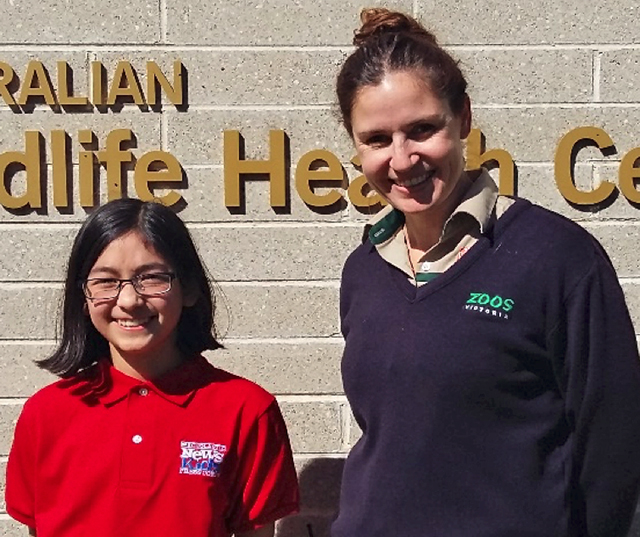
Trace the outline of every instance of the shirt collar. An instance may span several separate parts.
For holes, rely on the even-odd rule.
[[[492,217],[498,195],[498,189],[495,183],[485,168],[481,170],[479,174],[470,184],[461,201],[455,209],[445,225],[445,234],[448,225],[457,214],[468,214],[478,223],[481,233],[485,233],[490,228],[492,221]],[[471,174],[467,172],[467,178]]]
[[[467,214],[474,218],[478,223],[482,234],[489,229],[492,221],[492,215],[498,195],[498,188],[486,169],[482,169],[476,179],[472,180],[470,172],[465,172],[466,177],[470,184],[462,199],[445,224],[443,232],[444,236],[450,223],[458,218],[458,214]],[[379,246],[393,238],[404,224],[405,218],[403,213],[389,205],[373,217],[370,222],[369,238],[372,244]]]
[[[90,375],[86,382],[86,387],[84,391],[98,399],[103,405],[108,406],[115,404],[125,399],[132,390],[144,387],[153,391],[166,400],[179,406],[186,406],[198,389],[207,385],[214,379],[215,370],[203,356],[197,356],[187,361],[175,369],[152,381],[143,381],[129,376],[115,369],[109,359],[103,359],[95,367],[95,373]]]

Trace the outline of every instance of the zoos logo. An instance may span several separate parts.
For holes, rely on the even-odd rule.
[[[469,297],[465,304],[475,304],[484,306],[488,305],[495,309],[500,309],[506,312],[512,311],[514,304],[514,300],[510,298],[503,298],[498,295],[492,296],[486,293],[478,292],[470,292]]]

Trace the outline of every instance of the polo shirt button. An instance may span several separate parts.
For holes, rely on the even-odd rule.
[[[134,435],[132,438],[133,443],[138,444],[140,444],[142,441],[142,436],[138,435]]]
[[[144,397],[148,395],[148,389],[143,387],[139,389],[139,395]]]

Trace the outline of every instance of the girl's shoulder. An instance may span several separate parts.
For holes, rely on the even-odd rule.
[[[259,414],[265,412],[275,401],[274,396],[254,381],[228,371],[210,363],[206,358],[199,356],[182,371],[178,372],[178,375],[186,374],[184,379],[174,379],[175,382],[191,385],[194,390],[194,401],[206,405],[214,405],[218,408],[223,407],[241,409]]]
[[[43,419],[45,421],[53,419],[57,422],[65,419],[65,416],[74,414],[78,406],[86,404],[86,398],[91,392],[91,379],[95,378],[97,366],[93,366],[79,374],[72,377],[59,379],[41,388],[28,398],[24,404],[21,414],[23,420]]]

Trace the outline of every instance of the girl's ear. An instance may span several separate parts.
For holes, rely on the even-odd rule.
[[[197,302],[199,297],[199,293],[196,289],[192,288],[185,288],[183,292],[183,308],[188,307],[193,307]]]

